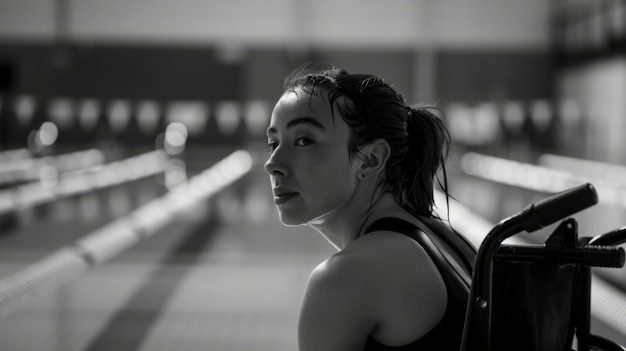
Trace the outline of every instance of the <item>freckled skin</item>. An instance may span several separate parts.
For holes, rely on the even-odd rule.
[[[287,225],[300,225],[324,217],[338,215],[343,207],[349,204],[356,189],[356,174],[357,166],[350,160],[347,146],[350,133],[349,128],[336,109],[334,118],[327,101],[317,94],[310,100],[309,95],[301,92],[286,92],[277,103],[271,116],[269,139],[273,151],[266,165],[273,187],[285,187],[298,193],[295,199],[277,207],[282,222]],[[306,122],[289,126],[289,122],[305,117],[318,121],[321,127]]]

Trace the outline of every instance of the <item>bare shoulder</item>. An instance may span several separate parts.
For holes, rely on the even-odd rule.
[[[368,284],[375,288],[371,289],[374,312],[379,318],[377,325],[372,335],[380,341],[390,345],[402,345],[421,337],[433,328],[442,318],[446,310],[448,297],[445,283],[436,265],[424,247],[411,238],[399,233],[387,231],[380,231],[371,233],[354,242],[354,250],[361,252],[364,257],[360,259],[369,273]]]
[[[401,234],[383,231],[371,233],[353,242],[345,248],[316,267],[311,274],[305,292],[300,314],[299,335],[302,350],[335,350],[362,349],[364,342],[369,335],[389,345],[403,345],[415,340],[425,334],[436,325],[445,312],[447,297],[445,285],[436,267],[424,249],[416,242]]]
[[[418,243],[405,235],[390,231],[379,231],[370,233],[349,244],[345,249],[331,257],[322,263],[313,271],[311,278],[317,281],[332,284],[346,285],[350,287],[358,288],[368,286],[370,292],[378,292],[374,288],[383,283],[398,284],[392,287],[402,287],[411,288],[413,282],[422,287],[440,288],[445,291],[445,286],[437,267],[426,250]]]
[[[317,266],[310,275],[305,291],[299,316],[298,333],[299,349],[303,351],[316,350],[363,350],[365,340],[375,327],[376,323],[375,317],[369,308],[371,296],[364,292],[368,291],[366,281],[359,271],[358,263],[361,259],[358,252],[354,255],[350,253],[340,252]]]

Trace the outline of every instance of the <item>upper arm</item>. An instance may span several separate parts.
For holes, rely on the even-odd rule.
[[[368,292],[372,288],[367,286],[364,275],[353,265],[345,262],[327,261],[316,268],[310,276],[305,292],[301,307],[298,330],[298,335],[300,351],[339,351],[362,350],[368,337],[375,325],[371,312],[368,308]]]

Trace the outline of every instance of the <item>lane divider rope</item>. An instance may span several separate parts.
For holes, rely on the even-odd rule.
[[[152,235],[176,218],[188,211],[228,186],[249,172],[254,164],[250,153],[244,150],[237,150],[201,173],[191,178],[187,183],[183,183],[161,197],[149,202],[130,213],[102,227],[71,244],[54,252],[14,274],[0,281],[0,318],[4,318],[17,309],[30,303],[41,295],[54,290],[80,277],[91,269],[108,261],[131,247],[143,239]]]
[[[54,186],[46,186],[42,181],[35,181],[0,191],[0,215],[11,213],[22,209],[53,202],[60,199],[136,180],[163,172],[166,167],[166,162],[170,157],[162,150],[155,150],[106,164],[99,164],[59,175],[54,180]]]

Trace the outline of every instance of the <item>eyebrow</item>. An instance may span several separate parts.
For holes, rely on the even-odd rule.
[[[323,130],[327,129],[316,119],[311,117],[300,117],[292,120],[287,123],[287,129],[293,128],[293,127],[304,124],[312,126],[322,130]],[[271,127],[267,129],[267,134],[272,134],[277,133],[277,129],[272,127]]]

